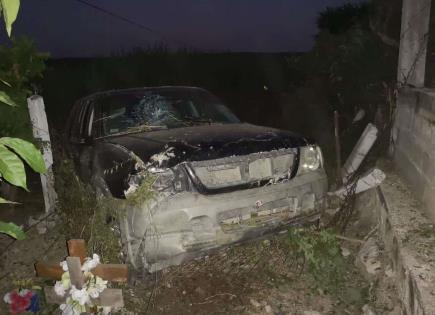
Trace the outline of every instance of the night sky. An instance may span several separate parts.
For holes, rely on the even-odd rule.
[[[15,36],[26,34],[35,40],[40,50],[50,52],[53,57],[109,55],[123,50],[127,51],[135,47],[151,45],[156,42],[163,42],[170,48],[184,48],[188,47],[203,51],[225,51],[262,52],[305,51],[311,48],[316,30],[315,20],[317,13],[327,6],[336,6],[350,1],[344,0],[129,0],[85,0],[98,6],[141,24],[155,31],[150,32],[100,12],[75,0],[21,0],[22,7],[13,32]],[[3,28],[0,32],[0,43],[5,43],[7,39]]]

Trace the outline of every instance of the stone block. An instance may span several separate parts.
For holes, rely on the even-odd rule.
[[[396,128],[405,130],[409,130],[410,129],[413,122],[413,112],[410,108],[406,106],[402,106],[402,107],[397,108],[395,124],[394,124]]]
[[[435,113],[435,90],[433,89],[420,89],[418,93],[419,93],[418,98],[418,103],[417,107],[421,110],[425,110],[430,113]]]
[[[432,130],[431,126],[432,126],[428,119],[427,118],[422,116],[423,118],[421,128],[421,135],[423,136],[423,140],[427,140],[426,139],[430,141],[431,139]]]
[[[423,154],[422,168],[422,173],[425,178],[430,186],[435,187],[435,160],[434,156],[426,152],[426,153]]]
[[[435,187],[431,186],[432,185],[427,185],[425,188],[422,198],[422,200],[425,206],[424,211],[425,209],[425,213],[429,219],[435,222]]]
[[[417,137],[422,135],[422,127],[424,123],[424,118],[420,115],[416,114],[415,113],[414,118],[411,124],[411,128],[410,132]]]
[[[422,90],[408,87],[405,87],[398,90],[398,96],[397,105],[398,107],[407,106],[411,108],[415,108],[419,97],[419,92]]]
[[[422,164],[423,158],[423,153],[425,152],[423,149],[423,145],[417,136],[416,138],[412,133],[408,132],[401,132],[398,138],[398,143],[397,147],[408,157],[420,172]]]
[[[394,163],[398,171],[405,179],[409,184],[416,196],[416,197],[421,199],[425,188],[426,182],[423,177],[421,171],[413,162],[400,146],[395,151],[394,159]]]

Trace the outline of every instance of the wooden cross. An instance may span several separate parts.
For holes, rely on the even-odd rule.
[[[76,286],[80,290],[84,284],[84,280],[83,273],[81,269],[81,265],[87,256],[86,251],[85,241],[81,239],[74,239],[67,242],[69,256],[66,259],[70,276],[71,284]],[[89,272],[105,280],[117,282],[126,282],[128,277],[128,269],[127,265],[119,264],[99,264]],[[94,304],[100,306],[109,306],[115,308],[124,306],[123,298],[121,289],[112,289],[108,288],[101,292],[97,300],[93,300]],[[35,267],[37,276],[56,280],[60,280],[64,272],[62,268],[59,264],[49,264],[41,262],[36,262]],[[63,304],[66,298],[60,296],[56,294],[53,287],[45,287],[44,290],[47,302],[55,304]]]

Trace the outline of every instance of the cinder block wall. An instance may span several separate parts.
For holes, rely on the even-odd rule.
[[[427,216],[435,223],[435,89],[426,89],[404,88],[399,91],[397,109],[395,122],[392,133],[393,141],[393,149],[394,161],[398,171],[406,180],[417,198],[424,202]]]

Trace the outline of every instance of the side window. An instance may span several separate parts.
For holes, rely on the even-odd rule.
[[[94,117],[94,110],[93,101],[88,101],[86,105],[84,106],[85,108],[83,118],[81,122],[81,132],[82,138],[91,136],[92,134],[92,125]]]
[[[69,135],[70,141],[75,142],[81,141],[80,140],[80,125],[79,121],[80,115],[83,109],[83,107],[81,103],[79,103],[75,105],[71,115],[73,116],[70,121]]]
[[[90,107],[91,102],[88,100],[82,102],[78,104],[76,109],[73,110],[73,114],[74,116],[72,121],[72,125],[70,129],[70,140],[74,142],[82,142],[85,135],[89,135],[89,127],[88,120],[91,114],[90,110],[91,106]]]

